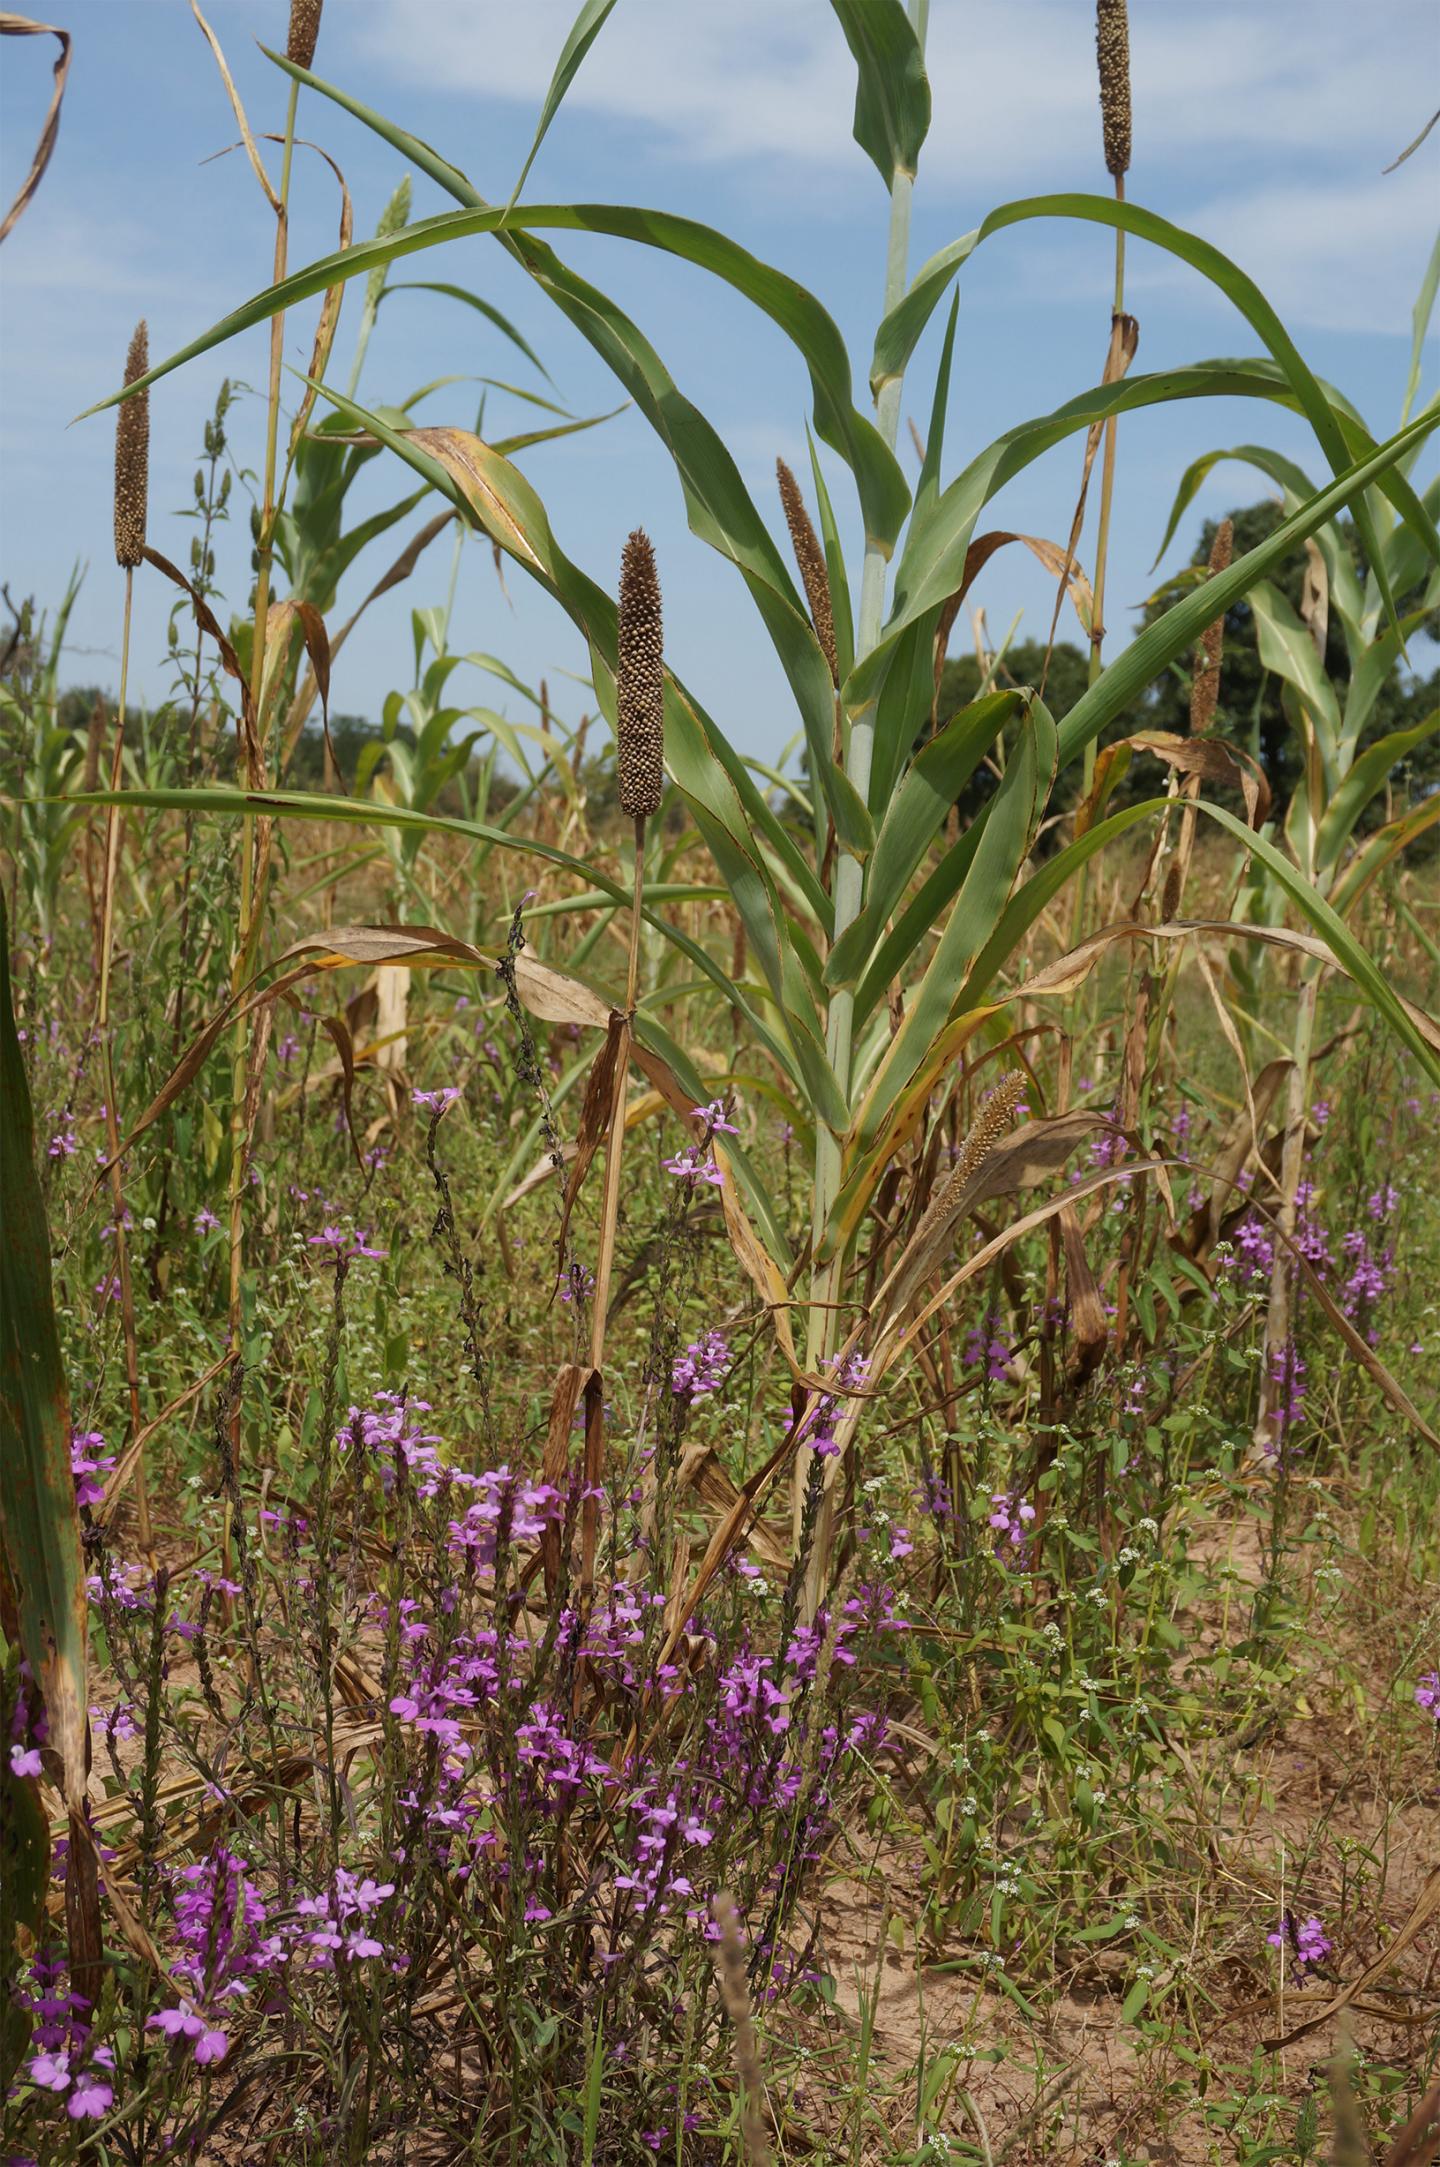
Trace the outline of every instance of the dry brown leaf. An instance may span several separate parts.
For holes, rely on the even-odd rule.
[[[559,1368],[553,1394],[542,1464],[542,1480],[563,1496],[567,1488],[574,1418],[582,1392],[591,1374],[588,1366],[568,1362]],[[560,1583],[562,1529],[557,1521],[548,1518],[542,1533],[540,1550],[547,1600],[553,1602]]]
[[[69,31],[4,10],[0,12],[0,36],[54,35],[59,42],[60,52],[53,69],[54,86],[46,115],[27,174],[0,227],[0,243],[7,237],[31,201],[47,168],[55,144],[70,62],[72,41]]]
[[[522,949],[513,959],[517,995],[526,1009],[540,1020],[561,1025],[578,1024],[608,1031],[612,1012],[610,1004],[580,980],[535,958]]]
[[[560,1228],[557,1240],[557,1253],[563,1258],[572,1212],[601,1140],[607,1135],[617,1072],[628,1064],[630,1031],[627,1018],[617,1010],[610,1015],[606,1036],[593,1062],[587,1080],[574,1149],[562,1199]]]
[[[263,753],[258,739],[248,680],[233,646],[203,596],[183,572],[154,548],[147,545],[144,552],[145,560],[185,592],[190,599],[197,623],[215,642],[223,667],[239,686],[240,728],[246,754],[247,768],[264,780]]]
[[[1065,1254],[1068,1289],[1068,1310],[1072,1349],[1067,1369],[1067,1384],[1073,1392],[1092,1374],[1104,1353],[1108,1338],[1108,1321],[1097,1283],[1088,1261],[1078,1214],[1068,1208],[1059,1214],[1060,1232]]]
[[[253,170],[271,208],[278,218],[283,215],[281,202],[272,185],[261,160],[241,101],[217,37],[201,12],[197,0],[191,0],[192,12],[212,51],[240,131],[244,147]]]

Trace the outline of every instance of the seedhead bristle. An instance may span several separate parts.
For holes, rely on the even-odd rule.
[[[114,505],[114,536],[116,561],[122,568],[133,569],[143,561],[147,517],[149,428],[148,389],[121,403],[117,418]],[[148,371],[148,331],[144,319],[137,326],[129,346],[123,381],[127,387]]]
[[[721,1999],[734,2030],[736,2066],[742,2089],[741,2130],[749,2167],[768,2167],[772,2156],[761,2118],[759,2102],[763,2096],[763,2083],[756,2044],[746,1973],[745,1954],[738,1913],[731,1894],[721,1889],[712,1898],[711,1909],[720,1937],[716,1950],[716,1970]]]
[[[323,4],[323,0],[292,0],[287,47],[287,58],[294,63],[308,69],[312,64],[318,36]]]
[[[1205,735],[1213,727],[1218,700],[1224,632],[1223,612],[1205,628],[1201,637],[1192,683],[1190,717],[1192,735]],[[1229,567],[1233,552],[1233,523],[1227,516],[1217,528],[1208,563],[1208,576],[1212,578]]]
[[[1132,116],[1129,57],[1127,0],[1097,0],[1096,37],[1103,139],[1106,168],[1116,179],[1128,172],[1132,151]]]
[[[660,592],[653,548],[643,529],[631,532],[622,555],[617,639],[618,659],[616,686],[619,801],[622,811],[632,819],[648,818],[659,810],[663,788],[663,640]]]
[[[784,460],[777,457],[776,470],[780,497],[816,635],[827,662],[833,683],[838,684],[838,670],[831,594],[826,560],[794,475]]]
[[[1008,1129],[1015,1110],[1024,1095],[1027,1080],[1021,1070],[1011,1070],[1002,1077],[983,1104],[963,1142],[954,1165],[941,1190],[927,1208],[915,1238],[915,1247],[937,1230],[958,1206],[962,1193],[978,1167]]]

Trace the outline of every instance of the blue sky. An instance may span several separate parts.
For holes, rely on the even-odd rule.
[[[70,421],[116,382],[134,319],[149,317],[152,356],[171,352],[268,280],[274,228],[241,154],[210,160],[236,133],[215,67],[184,0],[55,0],[76,41],[71,81],[52,167],[0,259],[0,578],[53,607],[77,558],[90,566],[73,624],[68,681],[117,681],[120,583],[109,545],[113,420]],[[1347,391],[1380,435],[1395,425],[1409,362],[1412,306],[1440,209],[1440,131],[1395,174],[1380,173],[1440,103],[1440,9],[1434,0],[1385,0],[1358,35],[1352,0],[1130,0],[1136,131],[1130,196],[1213,240],[1259,280],[1315,369]],[[853,66],[827,0],[620,0],[554,125],[526,190],[531,200],[655,203],[713,223],[809,285],[837,318],[863,381],[882,287],[887,201],[876,172],[852,141]],[[935,113],[917,188],[912,267],[1007,199],[1053,189],[1107,190],[1095,106],[1092,10],[1085,0],[932,0],[929,54]],[[591,433],[521,455],[565,549],[599,579],[613,580],[625,532],[644,523],[660,553],[670,658],[744,750],[773,759],[794,729],[781,675],[734,572],[687,532],[675,477],[643,421],[629,412]],[[504,199],[516,176],[575,0],[327,0],[316,69],[449,155],[489,197]],[[997,435],[1097,381],[1108,335],[1111,237],[1097,228],[1030,224],[991,239],[963,275],[946,475]],[[632,313],[684,390],[728,440],[754,496],[780,532],[772,475],[777,451],[803,470],[808,388],[803,368],[763,317],[695,271],[616,241],[563,236],[560,252]],[[1197,402],[1127,418],[1121,429],[1110,577],[1111,652],[1128,634],[1184,466],[1203,449],[1263,440],[1322,467],[1300,422],[1249,402]],[[464,549],[453,644],[499,654],[573,717],[585,706],[583,646],[559,612],[510,565],[502,593],[486,546]],[[360,395],[381,404],[451,372],[549,389],[480,317],[438,297],[410,292],[382,309]],[[191,531],[169,514],[189,501],[203,424],[222,374],[260,386],[267,342],[260,332],[169,377],[152,398],[151,541],[183,561]],[[522,328],[576,415],[617,403],[600,361],[493,242],[473,238],[406,267],[482,291]],[[1142,326],[1137,371],[1257,349],[1247,325],[1193,273],[1132,243],[1127,297]],[[376,716],[389,689],[410,683],[409,610],[444,599],[448,542],[363,622],[337,664],[333,706]],[[208,9],[256,131],[283,125],[285,84],[253,42],[284,43],[288,0],[214,0]],[[357,236],[370,231],[404,167],[384,143],[326,101],[302,97],[299,129],[337,159],[353,192]],[[0,80],[0,185],[7,201],[23,173],[48,92],[51,45],[7,40]],[[1081,456],[1077,439],[1030,468],[996,503],[989,524],[1066,539]],[[1044,633],[1053,597],[1040,567],[1013,549],[993,558],[975,592],[995,635],[1023,608],[1023,632]],[[291,265],[334,246],[338,193],[319,159],[298,152]],[[139,578],[134,683],[151,700],[164,696],[167,589]],[[1229,465],[1210,477],[1165,562],[1184,562],[1201,518],[1265,493],[1260,479]],[[220,578],[229,603],[244,606],[250,538],[242,504],[220,546]],[[258,392],[232,410],[231,435],[240,462],[258,467],[264,414]],[[426,400],[417,418],[472,427],[479,386],[458,384]],[[907,380],[903,414],[924,425],[937,353],[932,329]],[[354,502],[357,517],[406,492],[409,474],[380,459]],[[342,617],[390,561],[380,541],[340,593]],[[531,409],[492,396],[487,434],[527,427]],[[348,296],[331,377],[347,379],[359,289]],[[287,322],[287,360],[308,361],[314,304]],[[451,206],[417,175],[414,216]],[[464,697],[503,706],[503,688],[477,676]]]

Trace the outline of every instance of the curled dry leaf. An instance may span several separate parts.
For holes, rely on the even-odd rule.
[[[1112,945],[1117,941],[1146,939],[1177,940],[1204,933],[1279,947],[1310,957],[1325,966],[1342,970],[1346,967],[1320,938],[1282,927],[1223,920],[1188,919],[1152,925],[1125,919],[1102,929],[1018,986],[1017,993],[1027,998],[1073,993]],[[1440,1022],[1392,987],[1394,998],[1425,1043],[1440,1054]]]
[[[192,13],[213,54],[238,125],[249,161],[269,205],[278,218],[282,213],[281,202],[270,181],[261,159],[243,106],[218,39],[202,13],[197,0],[191,0]]]
[[[542,1459],[542,1480],[563,1495],[567,1485],[574,1418],[590,1374],[588,1366],[566,1362],[559,1369],[552,1398],[546,1441]],[[553,1518],[547,1520],[542,1534],[540,1554],[544,1573],[547,1601],[553,1601],[560,1582],[562,1529]]]
[[[1004,530],[992,530],[974,539],[967,550],[961,585],[942,607],[934,638],[935,685],[938,691],[954,624],[973,584],[986,563],[1001,548],[1015,541],[1025,545],[1060,581],[1060,596],[1068,592],[1083,631],[1089,636],[1093,619],[1094,595],[1087,576],[1076,558],[1045,538]]]
[[[146,545],[144,559],[181,589],[190,599],[197,623],[215,642],[223,667],[239,686],[240,724],[248,769],[264,782],[263,754],[255,724],[255,716],[247,676],[230,641],[201,593],[181,570],[154,548]]]
[[[607,1135],[618,1072],[628,1064],[630,1032],[627,1018],[617,1010],[610,1015],[605,1039],[589,1071],[574,1150],[562,1198],[560,1230],[557,1239],[557,1256],[563,1268],[565,1246],[572,1212],[601,1140]]]
[[[50,102],[27,174],[0,227],[0,243],[7,237],[31,201],[46,170],[55,145],[71,55],[71,35],[66,30],[30,19],[8,10],[0,10],[0,36],[53,35],[59,41],[60,51],[53,68],[54,85]]]
[[[1108,1340],[1108,1322],[1097,1282],[1089,1264],[1078,1214],[1066,1209],[1058,1217],[1066,1265],[1071,1349],[1066,1381],[1071,1392],[1079,1388],[1098,1366]]]
[[[1087,832],[1100,817],[1109,798],[1124,775],[1135,752],[1148,752],[1184,776],[1240,788],[1249,826],[1256,829],[1263,826],[1270,812],[1271,794],[1262,766],[1251,754],[1225,740],[1214,737],[1186,737],[1165,731],[1138,732],[1105,746],[1098,751],[1092,790],[1075,814],[1076,838]]]

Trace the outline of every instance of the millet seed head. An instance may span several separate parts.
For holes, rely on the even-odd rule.
[[[321,19],[323,0],[292,0],[287,46],[287,58],[294,63],[308,69],[312,65]]]
[[[1015,1109],[1024,1095],[1026,1079],[1022,1070],[1010,1070],[1002,1077],[979,1110],[962,1144],[954,1165],[938,1197],[925,1214],[938,1222],[951,1211],[977,1168],[1009,1128]]]
[[[618,656],[616,685],[619,800],[623,814],[632,819],[648,818],[659,810],[663,788],[663,640],[660,591],[653,547],[644,531],[636,528],[627,539],[622,556],[617,637]]]
[[[148,389],[123,402],[117,416],[114,504],[114,536],[116,561],[122,568],[133,569],[142,563],[146,540],[149,431]],[[127,387],[148,371],[148,332],[144,319],[137,326],[129,346],[123,381]]]
[[[796,562],[800,572],[816,636],[827,661],[833,683],[838,684],[838,670],[831,595],[826,560],[794,474],[783,459],[777,458],[776,469],[779,492]]]
[[[1218,700],[1224,633],[1223,612],[1207,626],[1202,634],[1192,683],[1190,720],[1192,735],[1204,735],[1213,727]],[[1233,523],[1227,516],[1217,528],[1208,563],[1208,576],[1212,578],[1229,567],[1233,553]]]
[[[1116,179],[1125,174],[1130,166],[1132,150],[1132,115],[1129,60],[1127,0],[1097,0],[1096,36],[1103,140],[1106,168]]]

